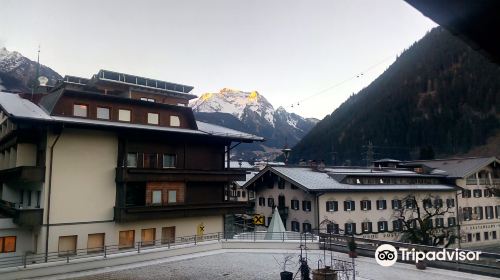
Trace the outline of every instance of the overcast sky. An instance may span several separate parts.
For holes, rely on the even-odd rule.
[[[285,0],[214,0],[138,1],[67,0],[53,1],[0,0],[0,44],[35,60],[37,48],[41,44],[41,62],[62,74],[89,77],[102,68],[195,86],[193,93],[215,92],[225,87],[249,91],[256,90],[267,98],[275,107],[281,106],[306,117],[323,118],[341,104],[349,95],[362,89],[385,70],[403,50],[422,37],[436,24],[402,0],[309,0],[305,1]],[[351,78],[363,73],[359,78]],[[333,86],[344,81],[340,86]]]

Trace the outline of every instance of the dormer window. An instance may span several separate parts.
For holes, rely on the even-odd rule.
[[[171,116],[170,117],[170,126],[177,127],[181,126],[180,125],[180,120],[179,116],[173,115]]]
[[[147,120],[148,124],[152,124],[157,125],[159,124],[159,114],[157,113],[148,113],[147,118]]]
[[[88,106],[83,104],[74,104],[73,107],[73,116],[80,117],[87,117],[88,115]]]
[[[130,122],[131,120],[131,111],[126,109],[119,109],[118,115],[118,119],[119,121]]]

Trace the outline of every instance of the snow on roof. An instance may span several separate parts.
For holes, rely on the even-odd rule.
[[[241,161],[241,167],[239,161],[230,161],[230,168],[234,168],[237,169],[241,168],[246,169],[251,169],[255,167],[248,162],[246,161]],[[227,165],[227,160],[226,163]]]
[[[467,177],[493,162],[500,162],[496,157],[478,157],[474,158],[457,158],[447,159],[427,160],[411,161],[407,163],[419,163],[427,166],[431,168],[438,169],[444,171],[447,176],[455,178],[463,178]]]
[[[99,125],[111,127],[131,128],[182,133],[217,136],[243,140],[258,141],[263,141],[263,138],[254,135],[223,127],[202,122],[197,122],[198,130],[148,125],[99,120],[80,118],[53,116],[49,115],[45,110],[28,100],[20,97],[18,94],[4,92],[0,92],[0,105],[9,116],[16,118],[22,118],[54,122],[61,122],[88,125]]]
[[[215,136],[219,136],[235,138],[252,140],[257,141],[263,141],[264,139],[265,138],[261,137],[251,134],[239,131],[224,127],[199,121],[196,121],[199,130]]]
[[[250,180],[259,173],[256,171],[253,172],[250,172],[246,174],[246,179],[243,181],[237,181],[233,182],[238,186],[241,187],[243,186]]]
[[[26,118],[43,119],[50,120],[51,118],[45,111],[30,101],[26,99],[21,98],[18,94],[9,93],[5,92],[0,92],[0,105],[5,111],[9,115],[13,117],[22,118]]]
[[[336,180],[339,174],[335,174],[324,172],[315,171],[308,167],[291,167],[269,166],[260,173],[257,177],[263,174],[268,170],[282,176],[287,178],[295,184],[299,185],[308,190],[315,191],[341,191],[345,190],[354,191],[369,191],[392,190],[455,190],[454,186],[442,184],[377,184],[373,185],[351,184],[342,183]],[[247,184],[255,180],[250,180],[246,184]],[[375,174],[371,173],[371,175],[381,175],[379,174]],[[357,172],[352,174],[357,175]]]

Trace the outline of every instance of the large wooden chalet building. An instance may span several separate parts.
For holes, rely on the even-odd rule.
[[[133,247],[140,241],[148,245],[154,240],[169,241],[176,237],[224,231],[224,214],[244,212],[247,203],[230,200],[227,194],[230,182],[245,179],[245,171],[232,169],[227,166],[232,145],[242,142],[263,141],[261,137],[197,121],[188,103],[195,95],[189,94],[193,87],[109,71],[101,70],[90,79],[67,76],[53,87],[42,88],[33,94],[0,93],[0,232],[1,256],[20,255],[25,253],[70,252],[82,248],[101,248],[105,245],[117,245],[121,248]]]

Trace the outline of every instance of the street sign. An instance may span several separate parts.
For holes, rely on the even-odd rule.
[[[253,223],[256,225],[264,225],[264,216],[262,215],[257,214],[253,216]]]

